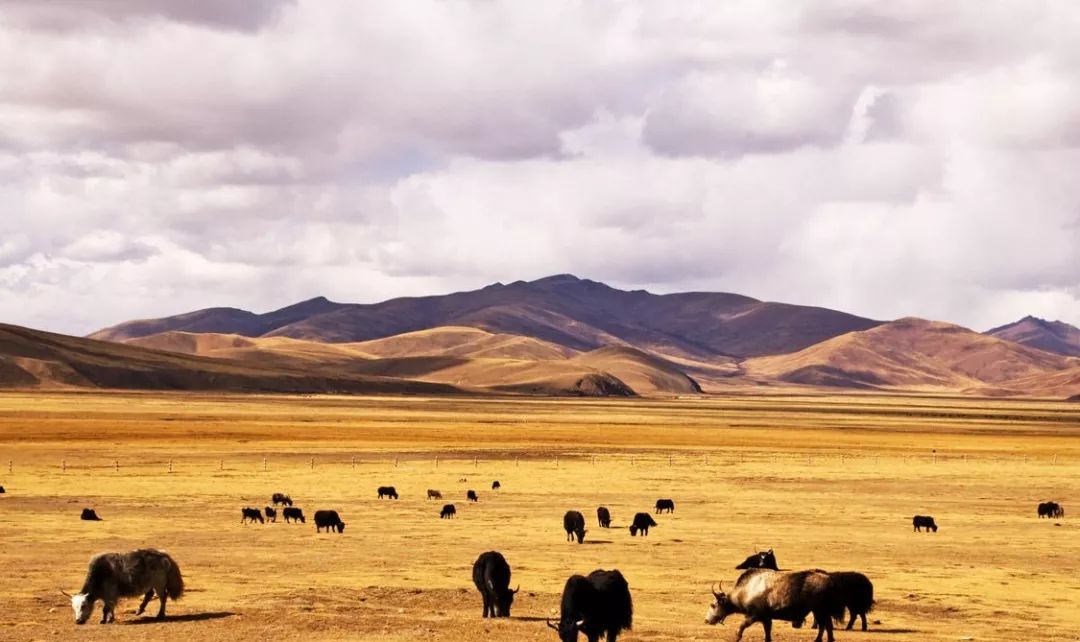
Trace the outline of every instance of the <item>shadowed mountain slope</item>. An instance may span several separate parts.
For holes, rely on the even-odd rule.
[[[1080,328],[1071,325],[1060,321],[1048,321],[1031,316],[1027,316],[1015,322],[989,330],[985,334],[1031,347],[1046,351],[1069,356],[1080,356]]]

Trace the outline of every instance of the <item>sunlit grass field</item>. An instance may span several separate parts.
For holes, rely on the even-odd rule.
[[[552,615],[568,575],[616,567],[628,578],[635,603],[635,625],[625,640],[732,640],[738,618],[714,629],[703,622],[711,581],[735,582],[735,565],[754,550],[773,547],[782,567],[864,571],[874,582],[878,601],[868,633],[837,631],[838,640],[1080,640],[1080,521],[1080,411],[1080,404],[917,397],[845,396],[737,396],[679,400],[550,400],[506,398],[389,398],[89,393],[5,393],[0,399],[0,559],[0,640],[556,640],[542,620]],[[62,590],[78,590],[91,554],[147,546],[167,549],[179,562],[190,590],[161,623],[134,617],[137,600],[124,601],[113,625],[75,625]],[[522,589],[509,620],[484,620],[469,570],[479,552],[503,551]],[[240,525],[242,506],[264,507],[276,491],[288,492],[309,517],[319,508],[337,509],[347,524],[344,534],[316,534],[314,524]],[[649,538],[631,537],[625,527],[635,511],[649,510],[659,496],[676,500],[675,514],[659,516]],[[560,519],[568,508],[584,512],[590,527],[583,545],[566,542]],[[1049,498],[1063,503],[1068,517],[1060,522],[1036,519],[1035,505]],[[910,517],[916,513],[934,515],[941,529],[937,534],[912,533]],[[814,632],[777,625],[776,640],[812,640]],[[615,528],[597,528],[594,509],[609,506]],[[381,485],[395,485],[402,499],[379,501],[374,490]],[[104,522],[82,522],[77,517],[84,506],[95,507]],[[457,520],[437,518],[445,502],[457,504]],[[425,500],[428,488],[441,490],[446,501]],[[479,503],[465,502],[467,489],[479,492]],[[745,639],[761,640],[761,627],[753,627]]]

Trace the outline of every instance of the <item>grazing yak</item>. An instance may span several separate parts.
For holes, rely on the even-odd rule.
[[[611,520],[609,509],[606,507],[602,506],[597,508],[597,515],[599,526],[602,528],[610,528]]]
[[[477,493],[473,490],[468,490],[466,495],[467,501],[478,502],[478,498]]]
[[[475,562],[472,571],[473,582],[481,594],[483,602],[483,618],[509,617],[514,598],[520,587],[513,590],[509,589],[511,570],[503,555],[496,551],[488,551],[480,555]]]
[[[178,564],[166,553],[152,549],[141,549],[126,553],[105,553],[94,556],[90,561],[86,578],[80,592],[73,596],[62,591],[71,601],[76,624],[84,624],[92,614],[95,602],[100,599],[103,603],[102,625],[115,620],[114,613],[119,597],[143,596],[142,601],[136,614],[141,615],[156,592],[160,605],[156,618],[161,619],[165,617],[166,598],[177,600],[184,594],[184,584]]]
[[[827,573],[816,570],[789,572],[766,569],[749,569],[740,576],[730,594],[723,592],[722,582],[719,590],[712,590],[714,599],[707,612],[705,623],[712,625],[722,623],[732,613],[741,613],[745,616],[735,638],[738,642],[747,628],[760,621],[764,630],[766,642],[772,642],[772,620],[789,621],[798,626],[812,613],[818,630],[816,642],[820,642],[826,633],[830,642],[834,641],[832,622],[842,620],[844,613],[843,602],[835,583]]]
[[[5,494],[6,492],[5,488],[2,486],[0,486],[0,494]]]
[[[639,531],[642,536],[647,536],[650,526],[657,526],[657,524],[652,517],[652,516],[644,512],[640,512],[635,514],[633,521],[629,529],[631,536],[636,536]]]
[[[1050,501],[1038,504],[1037,511],[1038,518],[1046,518],[1055,519],[1064,517],[1064,510],[1058,503]]]
[[[671,499],[657,499],[655,506],[655,510],[656,514],[660,514],[666,511],[666,512],[670,513],[674,511],[675,507],[674,501]]]
[[[379,499],[383,499],[384,497],[396,500],[398,499],[398,494],[396,490],[393,486],[382,486],[377,489]]]
[[[276,505],[292,506],[293,502],[289,496],[282,493],[274,493],[272,496],[272,501],[273,505],[278,506]]]
[[[427,499],[429,500],[433,499],[437,499],[441,500],[443,498],[441,493],[439,490],[431,489],[427,489]]]
[[[276,523],[277,511],[273,508],[268,506],[264,508],[265,516],[268,522]]]
[[[501,484],[498,480],[494,480],[496,481],[493,481],[492,486],[491,485],[492,490],[498,490],[501,488]]]
[[[242,508],[242,518],[241,523],[252,522],[258,521],[261,524],[265,523],[261,511],[256,508],[244,507],[246,508]]]
[[[450,519],[456,517],[456,508],[454,504],[445,504],[442,508],[440,514],[440,519]]]
[[[80,519],[86,521],[102,521],[100,517],[97,515],[95,510],[91,508],[83,508],[81,512]]]
[[[584,516],[578,511],[571,510],[566,512],[563,519],[564,529],[567,534],[567,541],[573,541],[575,538],[580,545],[583,542],[586,532]]]
[[[874,607],[873,584],[865,575],[857,572],[830,572],[829,574],[840,593],[845,607],[851,616],[845,629],[851,630],[857,617],[861,618],[862,630],[867,631],[867,615]],[[778,570],[774,550],[770,549],[750,556],[735,568],[742,570],[756,568]]]
[[[936,525],[932,516],[927,516],[917,515],[913,517],[913,525],[914,531],[921,532],[924,527],[927,532],[937,532],[938,526]]]
[[[319,510],[315,512],[314,517],[318,532],[325,528],[328,533],[332,531],[332,529],[336,529],[339,534],[343,532],[345,527],[345,523],[341,519],[336,510]]]
[[[546,625],[557,631],[562,642],[576,642],[579,632],[584,634],[589,642],[599,642],[601,636],[606,636],[607,642],[615,642],[621,631],[632,629],[632,599],[627,582],[618,570],[595,570],[587,576],[573,575],[567,581],[562,594],[560,619],[558,626],[549,620]]]
[[[306,523],[305,517],[302,510],[297,507],[287,507],[283,509],[283,516],[286,523],[293,521],[298,521],[301,523]]]

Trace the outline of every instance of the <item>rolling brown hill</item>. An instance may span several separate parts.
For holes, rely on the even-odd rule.
[[[417,394],[443,394],[457,392],[449,385],[372,376],[343,376],[315,371],[270,369],[242,363],[67,336],[0,324],[0,387],[86,387],[128,389],[157,389],[274,392],[412,393]]]
[[[318,298],[262,315],[231,308],[214,308],[167,318],[127,322],[93,333],[91,338],[120,341],[171,331],[208,332],[255,337],[283,337],[330,343],[362,342],[440,327],[472,327],[499,334],[532,338],[574,351],[587,351],[611,345],[628,345],[653,353],[689,359],[723,360],[792,352],[847,332],[875,327],[880,322],[822,308],[766,302],[735,294],[698,292],[658,295],[641,290],[625,291],[566,274],[529,282],[497,283],[478,290],[438,296],[399,298],[375,304],[341,304]]]
[[[1027,316],[1015,322],[989,330],[985,334],[1042,350],[1068,356],[1080,356],[1080,328],[1071,325],[1060,321],[1048,321],[1031,316]]]
[[[746,375],[752,379],[820,386],[859,388],[866,387],[920,391],[940,391],[988,394],[1028,394],[1060,397],[1080,392],[1080,359],[1049,353],[978,333],[955,325],[906,317],[871,329],[840,336],[791,354],[750,359],[744,362]]]
[[[474,328],[452,327],[431,329],[364,342],[329,344],[279,337],[250,338],[233,335],[170,332],[128,340],[128,344],[228,360],[257,366],[298,370],[314,368],[343,376],[360,374],[438,382],[476,391],[508,391],[547,395],[568,394],[628,394],[667,395],[700,393],[698,385],[674,364],[662,358],[625,346],[607,347],[580,354],[572,350],[532,338],[492,333]]]

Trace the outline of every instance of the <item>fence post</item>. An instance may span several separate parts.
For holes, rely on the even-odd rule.
[[[439,466],[439,457],[437,454],[435,457],[435,467],[438,468]]]
[[[354,470],[355,468],[356,463],[355,459],[355,456],[352,456],[351,459],[351,466]]]
[[[268,458],[264,457],[262,462],[263,464],[263,472],[266,472],[267,468],[267,459]]]
[[[114,468],[115,472],[119,472],[119,467],[118,460],[114,460]]]
[[[478,464],[478,458],[474,456],[474,469],[477,468]]]
[[[219,471],[222,471],[223,469],[223,459],[219,459]]]
[[[314,466],[314,458],[312,457],[309,462],[309,469],[313,470]]]
[[[673,466],[672,465],[672,457],[670,454],[668,458],[669,460],[669,467]]]
[[[395,468],[398,467],[398,459],[396,456],[394,459],[394,466]]]
[[[171,473],[173,472],[173,461],[171,460],[169,460],[168,467],[168,472]]]
[[[66,460],[62,460],[62,472],[66,472]]]
[[[559,458],[556,454],[555,459],[555,467],[558,468],[559,464]]]

